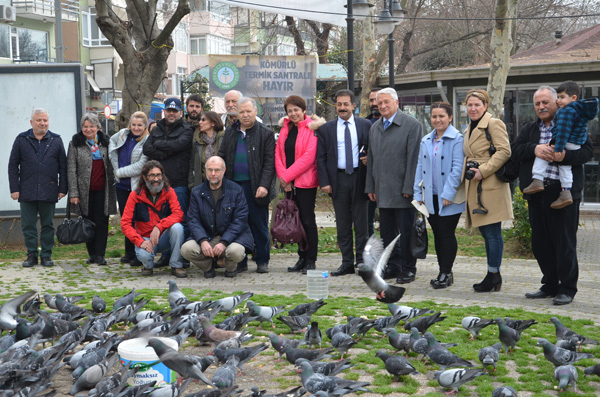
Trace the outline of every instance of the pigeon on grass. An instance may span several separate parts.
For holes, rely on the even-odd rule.
[[[502,344],[499,342],[491,346],[485,347],[479,350],[478,358],[483,365],[485,371],[489,365],[493,366],[493,370],[495,373],[497,364],[499,360],[499,354],[501,347],[502,349]]]
[[[451,369],[447,370],[441,371],[436,371],[434,375],[441,387],[452,389],[452,391],[446,394],[451,394],[458,393],[458,388],[464,384],[470,381],[479,376],[484,375],[484,372],[478,369]]]
[[[470,340],[474,340],[474,339],[478,338],[480,331],[484,328],[492,324],[494,324],[494,320],[489,319],[482,319],[478,317],[472,316],[462,318],[461,324],[464,328],[470,332]]]
[[[574,352],[554,345],[550,342],[544,338],[540,338],[537,343],[538,346],[542,346],[544,355],[545,358],[552,363],[557,367],[563,365],[573,364],[574,363],[581,360],[594,357],[593,354],[588,353],[584,353]]]
[[[270,322],[273,329],[275,326],[273,323],[273,319],[275,316],[283,311],[284,305],[281,305],[276,307],[260,306],[251,300],[246,301],[246,307],[248,308],[251,317],[248,321],[259,321],[260,323],[258,329],[261,329],[262,322]]]
[[[507,326],[503,319],[499,318],[496,318],[495,321],[498,326],[499,332],[499,339],[503,346],[504,346],[505,354],[507,354],[509,350],[512,352],[512,349],[517,343],[520,340],[521,334],[516,330]]]
[[[394,376],[394,381],[398,382],[400,376],[408,375],[414,373],[419,373],[414,367],[405,357],[392,355],[389,354],[383,350],[378,350],[375,356],[379,358],[383,361],[387,372]]]
[[[564,391],[570,383],[572,384],[576,393],[577,387],[578,374],[577,370],[574,366],[570,365],[561,365],[556,368],[554,374],[554,378],[559,381],[559,385],[560,391]]]

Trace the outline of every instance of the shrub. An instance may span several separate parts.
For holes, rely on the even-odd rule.
[[[507,231],[507,236],[512,245],[515,250],[522,254],[529,255],[531,254],[531,227],[529,222],[528,209],[528,203],[523,197],[521,190],[517,187],[513,196],[513,211],[514,217],[512,229]]]

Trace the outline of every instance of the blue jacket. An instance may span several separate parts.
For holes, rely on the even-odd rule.
[[[34,130],[30,129],[19,134],[15,140],[10,155],[8,167],[10,193],[20,192],[19,202],[40,201],[57,202],[59,193],[67,194],[67,161],[63,141],[59,135],[48,131],[42,140],[38,141],[33,134]],[[40,148],[45,148],[40,154]]]
[[[461,182],[464,159],[463,148],[463,136],[450,124],[441,139],[441,154],[432,159],[430,155],[430,150],[432,142],[436,135],[435,130],[423,137],[420,144],[420,149],[413,190],[415,200],[424,202],[430,214],[434,214],[432,179],[432,161],[436,160],[436,169],[438,173],[438,208],[441,208],[439,216],[447,216],[463,212],[465,209],[465,202],[458,204],[454,203],[444,207],[443,204],[443,199],[454,201],[457,190]],[[420,185],[418,184],[423,181],[423,192]]]
[[[245,247],[247,252],[252,252],[254,243],[248,221],[248,207],[243,190],[238,184],[223,178],[223,194],[215,206],[208,180],[192,189],[189,209],[187,214],[191,238],[200,244],[204,239],[209,241],[216,236],[221,236],[221,241],[227,245],[233,242],[239,243]],[[215,210],[216,212],[216,225],[215,222]]]
[[[558,109],[554,118],[554,126],[552,130],[552,134],[555,139],[555,152],[562,152],[567,142],[579,145],[583,145],[587,140],[587,128],[588,122],[594,119],[598,113],[599,109],[599,102],[598,98],[589,98],[572,102],[563,108]]]

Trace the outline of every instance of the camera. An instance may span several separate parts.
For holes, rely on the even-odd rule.
[[[478,169],[479,167],[479,163],[476,161],[467,161],[466,166],[465,175],[465,179],[470,180],[472,180],[475,175],[475,172],[470,168],[474,168]]]

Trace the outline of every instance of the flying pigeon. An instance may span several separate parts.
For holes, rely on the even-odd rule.
[[[554,374],[554,378],[559,381],[559,385],[560,391],[564,391],[570,383],[573,385],[575,391],[577,391],[577,385],[576,383],[578,379],[578,374],[577,370],[574,366],[570,365],[561,365],[556,368]]]
[[[475,378],[484,374],[485,373],[478,369],[450,369],[448,370],[440,371],[436,371],[434,375],[440,385],[445,388],[451,388],[453,393],[458,393],[458,389],[459,387]]]
[[[394,303],[400,300],[405,292],[405,288],[396,286],[390,285],[382,278],[382,273],[392,252],[397,241],[401,237],[398,235],[384,250],[382,240],[373,235],[368,240],[363,253],[363,262],[357,266],[358,274],[372,291],[376,293],[376,299],[384,303]]]
[[[4,303],[0,308],[0,331],[5,330],[14,330],[17,326],[17,322],[15,319],[20,312],[20,307],[23,303],[36,294],[37,291],[31,290],[26,293],[10,300]]]
[[[473,316],[469,316],[462,319],[461,323],[464,328],[470,332],[470,340],[473,340],[479,336],[479,332],[484,328],[494,323],[494,320],[481,319],[481,318]]]
[[[373,320],[373,328],[380,332],[384,332],[385,329],[395,328],[399,322],[402,318],[402,314],[398,312],[398,314],[390,316],[380,318]]]
[[[521,334],[526,329],[537,323],[535,319],[523,320],[513,319],[506,317],[504,319],[507,326],[516,330]]]

